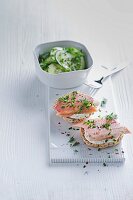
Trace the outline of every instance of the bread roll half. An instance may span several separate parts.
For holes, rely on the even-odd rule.
[[[92,143],[85,138],[85,132],[83,128],[80,128],[80,133],[82,140],[83,138],[84,143],[90,147],[99,148],[105,148],[114,146],[118,145],[121,141],[123,137],[124,133],[121,133],[118,139],[114,141],[113,140],[110,142],[105,142],[101,144],[96,144]]]

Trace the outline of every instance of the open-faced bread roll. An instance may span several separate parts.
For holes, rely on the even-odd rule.
[[[83,138],[84,143],[91,147],[102,148],[110,147],[119,144],[122,139],[124,134],[129,133],[130,133],[128,129],[120,125],[121,124],[116,121],[116,115],[112,115],[114,114],[112,112],[111,114],[106,116],[101,119],[102,118],[92,119],[87,119],[75,125],[79,127],[80,127],[80,132],[82,140]]]
[[[73,91],[72,93],[66,94],[58,99],[57,100],[54,105],[53,107],[56,112],[57,115],[61,117],[67,121],[71,123],[77,123],[83,121],[83,119],[87,118],[93,113],[97,111],[98,102],[93,99],[92,97],[87,94],[81,93],[82,92]]]

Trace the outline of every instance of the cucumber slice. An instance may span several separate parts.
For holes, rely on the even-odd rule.
[[[69,69],[69,70],[71,69],[72,71],[81,70],[85,68],[85,62],[83,54],[81,51],[75,48],[64,48],[63,50],[59,51],[56,52],[56,58],[57,62],[67,70]]]
[[[48,56],[49,58],[50,53],[46,52],[48,53],[46,53],[39,55],[39,59],[38,57],[39,60],[39,63],[43,62]]]
[[[81,63],[80,70],[86,69],[85,68],[85,60],[83,56],[81,58]]]
[[[63,72],[65,72],[63,67],[58,64],[54,63],[56,64],[50,64],[48,67],[48,72],[52,74],[57,74]]]
[[[71,47],[69,48],[65,48],[67,52],[71,53],[73,56],[72,62],[73,60],[72,64],[73,62],[72,67],[73,65],[76,70],[83,70],[85,68],[85,64],[84,55],[82,51],[76,48]]]
[[[60,50],[62,51],[57,51],[56,54],[56,58],[57,62],[67,70],[71,71],[71,67],[69,67],[73,64],[71,63],[72,57],[72,55],[71,54],[66,52],[65,50]]]
[[[50,54],[52,56],[56,56],[56,52],[64,49],[61,47],[55,47],[51,49]]]
[[[77,58],[77,63],[76,61],[75,65],[76,70],[81,70],[85,69],[85,61],[83,56],[81,57],[78,59]]]
[[[39,55],[39,58],[38,58],[40,65],[43,70],[46,70],[47,68],[47,66],[45,64],[45,59],[49,57],[50,53],[46,53]]]
[[[78,56],[82,56],[85,55],[81,52],[82,51],[78,49],[73,47],[68,47],[70,48],[65,48],[66,52],[67,52],[73,55],[74,57]]]
[[[54,56],[50,56],[48,57],[41,63],[42,69],[46,69],[48,66],[49,65],[52,63],[57,63],[56,58]]]
[[[82,51],[76,48],[71,47],[69,48],[65,48],[67,52],[71,53],[73,55],[72,62],[72,67],[73,67],[77,70],[83,70],[85,68],[85,64],[84,55]]]
[[[79,49],[71,47],[69,48],[55,47],[53,48],[52,48],[50,52],[45,54],[39,55],[39,62],[42,69],[50,73],[57,74],[55,73],[66,72],[79,70],[83,70],[85,68],[85,64],[84,55]],[[54,65],[50,65],[52,64],[54,64]],[[52,70],[51,67],[52,66]],[[50,69],[49,67],[50,66]]]

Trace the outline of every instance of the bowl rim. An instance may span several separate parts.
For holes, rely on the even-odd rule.
[[[89,71],[93,66],[93,60],[86,46],[83,44],[82,43],[70,40],[58,40],[56,41],[57,40],[49,42],[43,43],[41,43],[36,46],[33,51],[33,53],[37,61],[38,66],[39,65],[39,69],[42,70],[40,71],[48,75],[53,76],[61,76],[63,74],[67,74],[78,73],[86,71]],[[52,43],[56,43],[57,42],[70,42],[78,44],[85,48],[87,52],[91,58],[92,62],[92,65],[89,67],[85,69],[81,70],[72,71],[68,72],[61,72],[58,74],[51,74],[45,71],[40,67],[40,63],[39,63],[38,58],[36,54],[36,49],[43,45],[51,44]]]

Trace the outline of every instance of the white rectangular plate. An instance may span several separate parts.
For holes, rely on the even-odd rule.
[[[105,114],[113,112],[116,113],[115,104],[112,86],[111,81],[111,79],[108,79],[102,88],[95,93],[94,91],[92,92],[88,86],[84,85],[81,86],[77,88],[64,90],[60,90],[51,88],[49,90],[49,142],[50,162],[51,164],[58,163],[81,163],[88,162],[97,163],[101,163],[105,162],[108,163],[123,162],[124,160],[124,153],[122,148],[120,144],[114,147],[107,148],[99,151],[98,149],[94,148],[90,148],[86,145],[83,142],[80,137],[80,133],[77,127],[75,127],[71,128],[72,126],[61,118],[57,116],[56,116],[55,112],[52,108],[53,105],[56,99],[65,94],[70,92],[71,91],[77,90],[86,93],[91,94],[93,93],[94,98],[99,99],[100,103],[103,98],[103,97],[107,99],[107,103],[105,108],[102,109],[102,114]],[[70,147],[70,145],[68,142],[69,138],[73,135],[80,144],[74,147]]]

